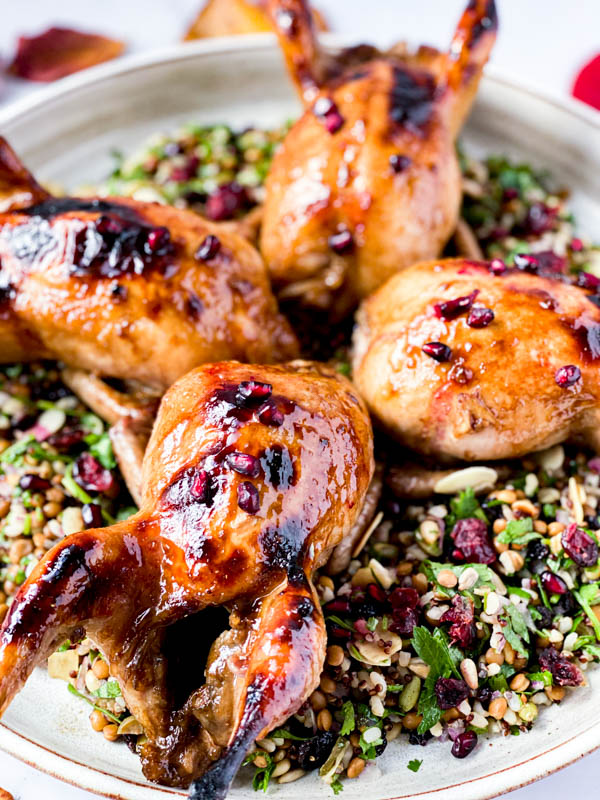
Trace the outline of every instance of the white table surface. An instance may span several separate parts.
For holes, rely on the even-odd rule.
[[[600,49],[600,1],[594,0],[497,0],[501,14],[499,39],[493,54],[493,66],[507,76],[559,98],[568,94],[574,76],[580,67]],[[0,55],[8,60],[12,54],[17,35],[38,33],[50,24],[64,25],[106,34],[128,41],[129,52],[145,50],[177,41],[201,0],[104,0],[97,2],[86,0],[19,0],[13,3],[3,3],[0,31]],[[401,38],[444,46],[466,0],[318,0],[319,8],[326,12],[332,30],[384,45]],[[598,797],[599,751],[543,781],[505,795],[512,800],[562,800],[573,793],[582,798]],[[0,786],[11,792],[17,800],[90,800],[94,796],[43,775],[0,752]],[[0,104],[37,90],[37,85],[6,79]]]

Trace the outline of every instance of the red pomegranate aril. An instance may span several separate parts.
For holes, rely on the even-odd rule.
[[[476,297],[480,291],[476,289],[471,294],[434,304],[434,312],[438,318],[453,319],[468,311],[471,307]]]
[[[40,492],[45,491],[51,487],[50,481],[42,478],[38,475],[29,473],[22,476],[19,481],[19,486],[23,491]]]
[[[465,758],[473,751],[477,744],[478,739],[477,734],[473,731],[465,731],[457,736],[451,748],[451,754],[457,758]]]
[[[124,222],[117,218],[106,215],[101,215],[96,219],[95,226],[98,233],[105,234],[107,233],[112,234],[119,234],[123,232],[125,226]]]
[[[495,258],[490,262],[489,267],[490,271],[496,275],[501,275],[507,271],[507,267],[504,261],[498,258]]]
[[[170,235],[168,230],[162,226],[149,231],[144,246],[144,250],[149,254],[158,254],[170,245]]]
[[[237,494],[238,506],[247,513],[252,515],[258,513],[260,501],[258,489],[249,481],[244,481],[238,485]]]
[[[326,96],[318,98],[313,107],[313,113],[322,123],[330,134],[336,133],[344,124],[344,119],[340,113],[338,108],[334,101]]]
[[[201,261],[206,261],[214,259],[220,251],[221,245],[219,238],[214,235],[208,234],[198,248],[195,254],[195,259]]]
[[[258,477],[261,471],[259,459],[249,454],[238,452],[233,452],[226,455],[225,461],[230,468],[239,474],[250,477]]]
[[[398,154],[394,154],[389,157],[389,162],[392,169],[395,173],[400,173],[407,169],[411,165],[412,161],[409,157],[404,155]]]
[[[369,584],[367,587],[367,592],[372,598],[378,602],[382,603],[387,600],[387,594],[382,588],[375,584]]]
[[[272,392],[272,385],[265,383],[252,380],[241,382],[238,387],[235,400],[237,404],[243,405],[262,402],[271,396]]]
[[[570,249],[575,252],[581,252],[583,249],[583,243],[581,239],[577,238],[573,238],[570,243]]]
[[[331,236],[328,241],[329,247],[337,254],[341,255],[350,252],[354,246],[353,236],[349,230],[343,230]]]
[[[258,410],[257,415],[260,422],[266,425],[274,427],[278,427],[282,425],[284,421],[284,414],[271,399],[261,406]]]
[[[87,503],[82,506],[81,512],[83,521],[86,529],[102,527],[104,524],[104,520],[102,514],[102,510],[100,505],[96,503]]]
[[[575,365],[565,365],[557,369],[555,375],[555,381],[558,386],[562,388],[567,388],[572,386],[578,382],[581,378],[581,370]]]
[[[237,183],[233,182],[219,187],[207,198],[205,209],[206,216],[210,219],[216,221],[231,219],[245,207],[247,203],[247,197],[245,189]]]
[[[350,613],[350,604],[348,600],[341,598],[337,598],[326,604],[325,609],[327,614],[346,614]]]
[[[452,356],[451,348],[444,344],[439,342],[427,342],[422,347],[422,351],[436,361],[441,363],[450,361]]]
[[[583,271],[578,273],[576,283],[579,287],[593,291],[597,291],[600,286],[600,279],[591,273]]]
[[[562,533],[561,541],[563,548],[567,554],[578,566],[585,567],[592,567],[597,563],[599,556],[599,549],[598,544],[592,536],[572,522]]]
[[[115,479],[110,470],[104,468],[96,458],[87,452],[78,457],[73,466],[72,475],[75,482],[85,490],[104,493],[114,490],[117,486]]]
[[[493,310],[486,307],[473,307],[470,311],[467,320],[467,326],[475,328],[481,328],[486,327],[492,323],[495,317]]]
[[[209,476],[207,470],[198,470],[193,476],[190,488],[192,495],[199,500],[205,500],[208,494]]]
[[[568,591],[568,587],[565,581],[559,576],[548,570],[541,574],[541,583],[544,590],[553,594],[563,595]]]

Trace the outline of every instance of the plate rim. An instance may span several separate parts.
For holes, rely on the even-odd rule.
[[[232,52],[260,50],[275,47],[275,37],[270,32],[184,42],[140,53],[134,53],[74,74],[24,97],[13,101],[0,110],[0,129],[35,111],[47,103],[111,79],[140,71],[153,66],[180,63],[207,55],[226,55]],[[182,796],[180,790],[113,775],[100,768],[77,761],[27,737],[0,722],[0,749],[37,770],[78,788],[116,800],[124,800],[122,792],[134,786],[150,798]],[[600,719],[583,731],[522,761],[452,785],[394,797],[389,800],[408,800],[414,798],[433,800],[443,791],[455,793],[459,789],[474,785],[486,785],[504,774],[523,769],[526,764],[549,758],[557,751],[564,751],[564,760],[559,763],[539,766],[529,776],[515,784],[509,780],[492,789],[489,785],[476,800],[489,800],[502,794],[522,787],[556,772],[600,748]],[[524,97],[532,97],[600,132],[600,113],[576,99],[568,97],[559,99],[537,88],[504,76],[492,66],[486,70],[485,83],[500,86]],[[321,38],[328,48],[338,48],[354,43],[348,36],[326,34]],[[73,775],[57,771],[63,765],[75,771]],[[99,779],[102,786],[94,785]]]

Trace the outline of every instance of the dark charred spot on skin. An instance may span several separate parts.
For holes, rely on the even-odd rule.
[[[400,154],[392,154],[389,158],[389,162],[391,170],[396,174],[400,174],[410,167],[412,163],[410,157]]]
[[[268,527],[262,531],[259,537],[259,543],[262,553],[262,560],[268,568],[280,569],[289,575],[298,569],[301,554],[307,534],[301,523],[294,519],[288,519],[278,528]]]
[[[204,311],[204,305],[202,301],[197,294],[190,292],[187,299],[186,305],[187,315],[195,319],[199,319],[202,315]]]
[[[114,282],[110,288],[111,297],[114,301],[118,301],[122,302],[126,300],[128,295],[127,289],[124,285]]]
[[[344,124],[344,119],[339,110],[335,102],[330,97],[324,96],[320,96],[315,102],[312,109],[316,117],[330,134],[336,133]]]
[[[487,0],[482,14],[472,27],[469,38],[469,46],[474,47],[485,33],[495,33],[498,28],[498,17],[496,7],[494,0]],[[468,10],[475,14],[478,14],[478,8],[481,4],[481,0],[469,0]]]
[[[288,449],[282,445],[276,444],[271,447],[267,447],[264,451],[260,461],[264,474],[273,486],[278,489],[285,490],[289,489],[295,483],[296,479],[294,465]]]
[[[68,230],[71,226],[77,226],[73,236],[73,245],[70,249],[70,271],[74,276],[114,277],[129,273],[138,275],[150,268],[165,272],[171,264],[175,248],[169,232],[166,228],[149,224],[139,213],[124,205],[102,200],[87,200],[76,198],[54,198],[20,212],[30,220],[7,231],[14,257],[30,262],[54,251],[61,246],[60,236],[50,223],[61,215],[73,212],[100,213],[96,219],[83,221],[73,217],[65,218]]]
[[[425,72],[413,70],[396,64],[393,68],[393,82],[390,94],[389,116],[394,124],[402,126],[420,135],[431,118],[433,112],[436,87],[433,76]]]
[[[189,506],[199,504],[211,508],[218,490],[218,484],[211,473],[202,467],[190,467],[184,469],[177,474],[168,487],[162,491],[162,505],[170,509],[179,510]]]
[[[287,622],[290,633],[300,630],[304,626],[307,619],[312,619],[315,610],[315,606],[312,600],[308,597],[298,597],[294,599],[294,606],[290,609],[290,613]]]

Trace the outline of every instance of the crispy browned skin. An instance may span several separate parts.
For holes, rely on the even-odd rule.
[[[402,442],[423,453],[445,459],[485,460],[517,457],[568,440],[578,440],[600,451],[600,310],[586,291],[559,274],[533,274],[513,268],[495,276],[486,262],[452,259],[419,264],[394,276],[360,307],[355,335],[354,381],[376,419]],[[490,308],[496,316],[486,328],[469,327],[467,312],[449,320],[436,313],[435,304],[470,295],[477,290],[473,306]],[[452,348],[450,360],[441,364],[421,350],[423,344],[437,341]],[[582,376],[572,386],[560,387],[557,382],[557,369],[569,365],[579,367]]]
[[[184,36],[184,40],[194,40],[199,38],[234,35],[262,32],[273,32],[273,27],[265,9],[266,1],[262,0],[255,2],[251,0],[208,0],[201,9]],[[328,29],[322,16],[317,10],[313,9],[314,18],[318,29],[324,31]]]
[[[413,56],[372,53],[362,65],[351,55],[352,66],[332,65],[320,51],[312,30],[306,0],[270,0],[269,6],[290,71],[307,109],[290,131],[274,159],[267,181],[261,244],[261,251],[282,296],[301,295],[307,303],[344,309],[380,286],[390,275],[420,260],[438,256],[457,223],[461,194],[461,183],[454,142],[467,114],[496,35],[496,13],[493,0],[472,0],[463,15],[446,56],[426,47]],[[333,253],[329,238],[344,231],[352,237],[345,253]],[[318,107],[329,99],[335,110],[328,116],[318,115]],[[335,125],[335,112],[341,116],[338,129]]]
[[[141,752],[146,777],[171,785],[184,786],[217,762],[191,793],[196,798],[222,799],[250,744],[295,712],[317,685],[324,658],[326,633],[311,575],[355,523],[373,473],[372,434],[367,412],[348,380],[306,361],[272,368],[227,362],[201,366],[177,382],[164,396],[144,462],[142,504],[139,513],[121,524],[68,536],[45,556],[19,591],[0,632],[0,712],[4,710],[32,671],[62,641],[83,627],[106,655],[113,675],[118,679],[129,708],[143,726],[148,739]],[[262,398],[242,398],[247,381],[261,382]],[[211,630],[217,610],[230,612],[221,626]],[[240,475],[239,453],[256,458]],[[256,507],[243,503],[242,492],[256,493]],[[211,648],[204,668],[210,640],[223,629]]]
[[[4,142],[0,141],[0,197],[20,208],[0,215],[0,320],[1,362],[51,358],[110,377],[133,379],[162,391],[199,363],[230,359],[259,363],[285,360],[297,354],[295,338],[286,320],[278,312],[265,268],[257,251],[241,237],[190,212],[129,199],[51,198],[44,194]],[[195,255],[209,236],[217,237],[216,253],[205,258]]]

